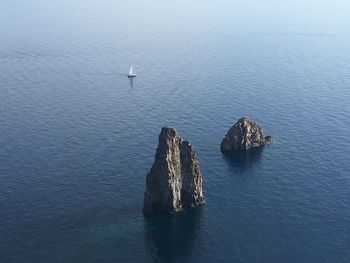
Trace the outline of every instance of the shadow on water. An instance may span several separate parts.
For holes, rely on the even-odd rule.
[[[130,88],[132,88],[133,90],[134,86],[134,82],[133,78],[129,78]]]
[[[251,149],[247,151],[243,151],[232,153],[223,153],[224,159],[228,162],[230,166],[237,168],[244,169],[246,169],[250,167],[252,163],[257,162],[261,157],[264,147],[259,147],[257,148]]]
[[[172,216],[165,216],[161,215],[149,217],[145,217],[145,235],[146,241],[151,251],[153,260],[157,262],[173,262],[181,259],[182,261],[187,260],[190,258],[200,225],[200,220],[202,216],[201,207],[195,207],[197,208],[187,209],[178,215]]]

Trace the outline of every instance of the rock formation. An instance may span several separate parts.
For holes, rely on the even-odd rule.
[[[243,117],[236,122],[229,130],[223,139],[221,143],[221,152],[230,152],[245,151],[253,148],[262,146],[266,144],[271,144],[272,140],[271,136],[263,137],[263,132],[260,126],[249,118],[247,117]]]
[[[144,194],[144,206],[143,210],[145,214],[160,213],[166,213],[171,214],[179,212],[182,208],[192,206],[200,205],[204,203],[204,199],[202,191],[202,176],[200,170],[198,159],[189,142],[181,139],[174,128],[162,128],[159,138],[159,144],[155,155],[155,159],[151,169],[147,175],[146,180],[146,190]]]

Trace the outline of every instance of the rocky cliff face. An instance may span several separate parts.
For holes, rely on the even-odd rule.
[[[198,159],[189,142],[181,139],[174,128],[162,128],[159,138],[159,144],[155,156],[155,160],[146,178],[146,190],[144,194],[144,206],[143,210],[145,214],[158,213],[168,213],[170,214],[179,212],[184,207],[200,205],[204,203],[204,199],[202,191],[202,176],[200,170]]]
[[[229,130],[226,135],[223,139],[221,143],[221,152],[226,152],[243,151],[251,149],[249,148],[259,147],[266,144],[271,144],[272,140],[271,136],[264,137],[263,132],[260,126],[249,118],[247,117],[243,117],[236,122]]]

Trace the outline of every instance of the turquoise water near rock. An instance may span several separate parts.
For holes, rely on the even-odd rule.
[[[346,1],[242,1],[163,1],[159,0],[103,1],[6,1],[0,2],[0,262],[286,262],[350,262],[350,256],[350,43],[348,10],[350,6]],[[164,125],[175,126],[182,138],[189,138],[199,157],[203,176],[203,188],[207,204],[199,208],[186,210],[176,217],[163,216],[144,218],[141,212],[146,173],[152,164],[160,130]],[[246,158],[226,158],[220,152],[221,139],[236,120],[246,114],[261,124],[266,135],[272,135],[275,143]],[[126,76],[131,63],[135,66],[138,76],[131,84]]]

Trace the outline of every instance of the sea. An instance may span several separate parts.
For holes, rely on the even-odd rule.
[[[350,262],[350,3],[346,0],[191,0],[25,0],[0,0],[0,263],[88,263],[155,262],[330,263]],[[178,215],[144,217],[142,210],[146,175],[152,165],[160,131],[163,126],[175,127],[182,138],[189,140],[198,155],[203,177],[204,206],[186,209]],[[223,156],[219,144],[229,128],[242,116],[248,116],[261,125],[265,135],[271,135],[275,143],[259,150],[236,156]],[[131,64],[138,75],[133,80],[126,78]]]

